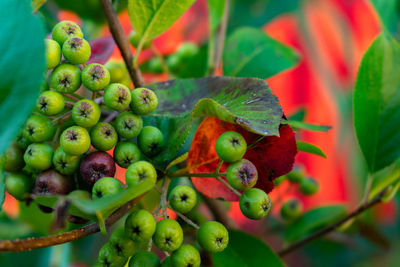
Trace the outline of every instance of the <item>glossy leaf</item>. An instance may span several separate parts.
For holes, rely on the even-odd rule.
[[[398,24],[399,14],[400,2],[397,0],[370,0],[371,4],[372,3],[376,10],[381,20],[383,27],[388,31],[392,33],[394,33],[398,32]]]
[[[2,206],[4,202],[5,198],[5,172],[6,156],[4,155],[0,155],[0,211],[2,210]]]
[[[346,206],[342,205],[332,205],[330,206],[324,206],[310,210],[305,213],[297,219],[286,228],[284,237],[285,241],[289,243],[294,242],[301,239],[305,237],[309,234],[330,224],[342,218],[346,215],[347,210]]]
[[[392,186],[396,187],[400,180],[400,167],[398,164],[394,166],[390,166],[374,174],[371,186],[370,194],[369,195],[369,199],[371,199],[378,195],[381,191],[390,186]]]
[[[246,27],[244,28],[240,28],[234,32],[228,37],[223,56],[223,73],[228,76],[245,77],[256,77],[265,79],[274,75],[282,71],[295,66],[299,60],[298,54],[291,48],[266,35],[262,30],[253,28]]]
[[[329,131],[332,127],[331,126],[323,125],[319,125],[307,123],[300,121],[292,120],[288,120],[287,122],[292,128],[306,130],[312,131],[325,132]]]
[[[400,127],[398,123],[400,119],[400,82],[400,76],[397,74],[400,67],[400,44],[393,38],[385,34],[381,34],[372,44],[363,57],[359,70],[356,83],[354,95],[354,123],[358,141],[371,174],[393,163],[400,155]]]
[[[42,83],[45,69],[44,42],[45,37],[43,24],[40,19],[32,14],[32,9],[28,0],[23,0],[19,1],[0,1],[0,24],[2,25],[0,35],[0,40],[7,40],[0,43],[0,51],[1,55],[0,64],[0,72],[12,74],[13,75],[2,75],[0,82],[0,124],[3,128],[0,132],[0,154],[3,153],[10,143],[13,140],[27,118],[32,111]]]
[[[173,0],[155,0],[151,1],[135,0],[128,0],[128,11],[130,20],[133,27],[139,34],[143,40],[150,40],[164,32],[193,4],[195,0],[181,0],[177,1]]]
[[[113,38],[109,37],[105,37],[101,38],[90,41],[91,51],[91,55],[87,63],[86,64],[94,63],[105,64],[109,59],[114,51],[115,45]]]
[[[298,151],[300,151],[313,154],[316,155],[326,158],[326,156],[322,149],[315,145],[310,143],[300,141],[296,141],[297,145]]]
[[[191,126],[194,117],[205,117],[209,116],[216,117],[228,122],[237,124],[249,131],[263,135],[278,135],[278,129],[282,114],[281,108],[277,99],[272,93],[265,81],[252,78],[208,77],[207,78],[195,79],[175,80],[146,86],[155,91],[159,100],[159,104],[156,110],[152,115],[145,118],[145,124],[151,124],[160,127],[168,141],[164,148],[159,155],[154,158],[155,163],[161,163],[172,159],[177,153],[185,141],[189,133]]]
[[[236,267],[249,267],[258,266],[281,267],[286,266],[270,247],[263,241],[253,236],[243,232],[234,230],[229,230],[229,243],[227,248],[221,252],[212,254],[213,263],[215,267],[221,267],[225,266]]]

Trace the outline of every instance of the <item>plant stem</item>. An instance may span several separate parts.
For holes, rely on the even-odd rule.
[[[134,58],[130,50],[129,43],[118,20],[118,17],[114,9],[110,0],[100,0],[108,23],[111,34],[120,51],[133,83],[135,87],[142,87],[144,84],[141,72],[138,68],[133,66],[133,62]]]
[[[69,111],[67,112],[62,115],[58,117],[53,120],[52,121],[53,124],[61,124],[62,122],[70,117],[71,117],[72,113],[72,111]]]
[[[158,49],[152,44],[150,48],[154,55],[160,60],[163,71],[169,75],[171,75],[171,71],[169,69],[164,57]]]
[[[76,102],[80,100],[80,99],[75,96],[68,94],[64,94],[64,96],[74,101],[76,101]]]
[[[372,175],[370,174],[368,174],[367,180],[365,186],[364,195],[362,201],[362,203],[360,204],[364,204],[368,202],[369,197],[372,184]]]
[[[249,149],[254,147],[254,146],[265,138],[265,136],[262,136],[259,138],[254,142],[247,147]]]
[[[166,197],[168,189],[168,188],[170,181],[169,177],[165,176],[167,177],[164,177],[163,185],[162,187],[161,200],[160,206],[161,204],[162,213],[164,218],[168,218],[167,207],[167,201]]]
[[[278,252],[278,255],[282,257],[307,244],[311,242],[316,239],[317,239],[334,230],[346,222],[355,217],[356,217],[365,211],[378,204],[382,201],[382,198],[386,192],[387,188],[383,189],[375,198],[370,201],[360,205],[357,209],[352,212],[345,217],[330,225],[320,230],[301,240]]]
[[[119,114],[119,112],[118,111],[114,111],[108,115],[103,121],[107,123],[108,123],[114,120]]]
[[[229,14],[229,12],[230,0],[225,0],[225,5],[221,22],[216,34],[217,39],[215,56],[214,59],[214,63],[213,68],[215,69],[211,69],[210,73],[211,75],[215,75],[219,68],[221,63],[222,55],[226,36],[226,32]]]
[[[242,195],[239,191],[234,188],[226,181],[220,177],[216,177],[217,180],[222,183],[227,187],[235,194],[240,197]]]
[[[199,226],[187,217],[181,213],[178,212],[174,210],[174,211],[180,218],[193,227],[197,230],[200,228]],[[171,206],[170,208],[172,209]]]
[[[220,222],[223,224],[228,228],[234,229],[237,228],[237,227],[234,221],[228,216],[227,211],[223,204],[219,201],[214,199],[206,198],[208,197],[203,197],[204,202],[212,213],[215,220]]]
[[[179,173],[179,171],[168,174],[169,179],[170,178],[188,177],[205,177],[216,178],[220,176],[224,176],[227,174],[225,173],[214,173],[216,172],[210,173]]]

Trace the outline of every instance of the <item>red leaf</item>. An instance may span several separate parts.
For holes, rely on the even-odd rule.
[[[297,151],[295,135],[290,126],[283,124],[280,128],[280,137],[274,136],[268,136],[247,151],[244,157],[249,160],[257,167],[259,178],[255,187],[259,188],[268,193],[273,189],[273,180],[291,171]],[[189,150],[188,167],[192,173],[203,173],[215,171],[219,160],[215,150],[215,145],[218,138],[221,134],[227,131],[236,131],[242,134],[249,145],[253,143],[260,138],[260,136],[246,131],[240,126],[225,122],[213,117],[208,117],[200,125],[193,139],[190,151]],[[238,201],[238,197],[225,186],[214,178],[193,177],[192,181],[195,187],[204,195],[211,198],[222,198],[228,201]],[[221,169],[221,173],[225,171],[228,165],[224,163]]]
[[[114,40],[110,37],[105,37],[101,38],[90,41],[91,51],[91,56],[88,61],[87,64],[94,63],[105,64],[111,56],[114,50],[115,44]]]

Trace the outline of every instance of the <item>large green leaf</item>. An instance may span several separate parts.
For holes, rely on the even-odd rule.
[[[363,57],[359,70],[356,83],[354,95],[354,123],[358,141],[368,166],[369,171],[373,173],[393,163],[400,155],[400,127],[399,123],[400,117],[400,75],[398,74],[400,67],[400,45],[397,41],[386,34],[381,34],[372,44]]]
[[[392,165],[385,168],[373,174],[373,178],[371,186],[370,194],[369,195],[369,199],[372,199],[378,195],[381,191],[390,186],[392,186],[396,187],[400,180],[400,166],[398,161],[397,164]]]
[[[272,76],[282,71],[295,66],[299,60],[298,54],[291,48],[266,35],[262,30],[248,27],[238,29],[229,36],[225,48],[223,55],[223,70],[225,75],[241,77],[256,77],[264,79]]]
[[[285,266],[281,260],[268,245],[259,239],[246,233],[240,231],[230,230],[229,233],[229,246],[223,251],[212,255],[213,262],[215,267],[221,267],[225,266],[236,267],[252,267],[258,266],[281,267]]]
[[[136,0],[128,0],[128,11],[131,23],[134,28],[139,34],[143,40],[148,40],[158,36],[170,27],[189,7],[193,4],[195,0],[154,0],[150,1]]]
[[[2,74],[0,81],[0,123],[1,127],[0,134],[0,153],[3,153],[13,139],[32,110],[42,82],[45,69],[44,44],[44,38],[45,36],[42,23],[38,17],[32,15],[32,10],[30,5],[30,1],[26,0],[15,1],[11,0],[2,0],[0,3],[0,22],[1,26],[0,37],[0,55],[0,71]]]
[[[175,80],[149,85],[150,89],[154,90],[157,95],[159,100],[159,104],[157,109],[152,115],[145,119],[145,123],[156,125],[161,128],[166,136],[167,143],[159,155],[154,158],[155,163],[161,163],[172,159],[177,153],[184,143],[190,131],[193,117],[205,117],[209,116],[218,118],[228,122],[237,124],[249,131],[262,135],[279,135],[279,127],[282,115],[282,111],[277,99],[272,93],[266,82],[260,79],[252,78],[212,77],[198,79],[191,79]]]
[[[325,206],[313,209],[307,212],[297,219],[286,228],[284,240],[290,243],[298,240],[304,237],[314,231],[330,224],[340,219],[346,215],[347,208],[343,205],[333,205],[329,206]]]
[[[394,33],[398,32],[398,24],[399,14],[400,2],[397,0],[370,0],[374,6],[382,22],[384,28],[388,31],[392,33]]]

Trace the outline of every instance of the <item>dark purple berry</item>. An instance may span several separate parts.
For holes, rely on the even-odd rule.
[[[82,161],[80,167],[80,172],[82,177],[88,184],[93,185],[97,182],[96,181],[103,177],[114,177],[115,171],[116,173],[116,168],[115,163],[112,157],[108,153],[99,151],[88,154]]]

